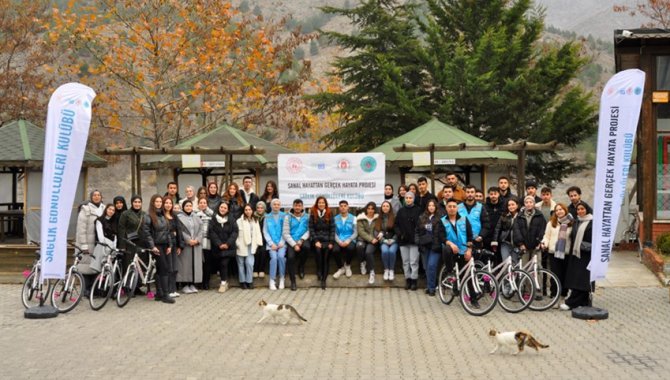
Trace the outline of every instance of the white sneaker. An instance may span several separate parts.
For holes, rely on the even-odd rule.
[[[339,277],[343,274],[345,274],[345,268],[343,267],[341,268],[340,268],[333,274],[333,278],[335,279],[339,279]]]
[[[366,266],[366,262],[361,262],[360,265],[360,270],[362,275],[365,275],[367,273]]]
[[[386,281],[389,279],[389,270],[387,269],[385,269],[383,275],[383,280]]]
[[[194,287],[196,286],[192,284],[189,288],[190,288],[191,293],[198,293],[198,291],[196,287]]]
[[[284,277],[281,277],[279,283],[279,287],[277,288],[281,289],[284,289],[285,287],[285,281]]]
[[[388,279],[390,281],[394,281],[394,272],[393,270],[389,270],[389,274]]]
[[[218,290],[219,293],[225,293],[228,287],[227,282],[222,282]]]
[[[275,280],[274,279],[270,279],[269,284],[269,289],[272,290],[277,290],[275,283]]]
[[[182,288],[182,293],[187,294],[188,294],[192,293],[191,289],[189,285],[187,285]]]
[[[368,282],[370,285],[374,284],[375,280],[375,275],[374,271],[371,271],[369,275],[369,279]]]
[[[175,292],[170,293],[169,296],[173,298],[179,297],[180,295],[180,293],[179,293],[175,291]]]
[[[351,273],[351,265],[345,265],[344,268],[344,275],[348,277],[352,277],[350,276],[354,273]]]
[[[563,311],[568,311],[572,309],[567,305],[564,303],[559,306],[559,309]]]

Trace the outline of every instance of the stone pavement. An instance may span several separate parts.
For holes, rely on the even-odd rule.
[[[596,291],[595,305],[609,309],[610,320],[590,322],[570,318],[569,313],[555,310],[509,314],[498,308],[485,317],[472,317],[463,310],[457,299],[448,307],[419,291],[411,292],[396,288],[341,288],[270,291],[266,289],[245,290],[233,289],[222,295],[213,291],[181,296],[173,306],[138,297],[121,310],[112,302],[99,312],[93,312],[85,301],[70,313],[48,320],[24,320],[18,285],[0,285],[0,378],[11,379],[45,378],[194,379],[224,378],[228,379],[315,378],[395,379],[472,378],[520,379],[537,378],[625,379],[670,378],[667,350],[670,335],[668,291],[661,287],[601,287]],[[502,330],[526,329],[551,347],[538,353],[528,350],[517,356],[506,353],[489,355],[492,345],[487,333],[490,328]],[[304,324],[278,325],[271,323],[255,324],[261,314],[256,302],[262,298],[273,303],[291,303],[309,321]]]

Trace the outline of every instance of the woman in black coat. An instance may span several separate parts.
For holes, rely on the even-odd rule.
[[[405,289],[417,290],[418,274],[420,257],[419,248],[415,240],[416,232],[416,227],[419,222],[419,217],[422,211],[414,202],[415,196],[412,191],[407,191],[405,195],[405,206],[401,207],[395,220],[395,231],[398,238],[398,242],[406,281]]]
[[[212,256],[219,259],[219,267],[221,282],[218,292],[223,294],[228,288],[228,267],[230,260],[236,256],[236,241],[239,233],[236,221],[229,213],[227,203],[223,202],[219,204],[216,215],[210,220],[210,224],[208,230],[208,234],[211,244]]]
[[[590,272],[587,268],[590,262],[591,258],[592,226],[592,216],[589,212],[588,206],[584,202],[580,202],[576,205],[577,215],[577,220],[573,226],[571,234],[571,245],[569,253],[566,257],[568,261],[566,275],[565,285],[570,291],[569,297],[565,299],[565,303],[560,305],[560,310],[569,310],[581,306],[590,306],[591,302],[590,294],[592,290],[592,284],[590,280]]]
[[[518,216],[515,221],[514,228],[514,240],[523,255],[523,262],[527,262],[530,258],[529,255],[538,247],[542,240],[546,227],[546,221],[541,211],[535,208],[535,200],[533,196],[526,196],[524,199],[524,208],[520,211]],[[541,262],[541,257],[538,257],[538,262]]]
[[[157,194],[152,196],[147,215],[145,215],[143,226],[143,236],[146,240],[148,247],[152,252],[156,259],[157,275],[157,292],[155,300],[167,303],[174,303],[175,299],[169,296],[169,283],[168,279],[170,268],[168,261],[168,256],[176,253],[173,239],[170,232],[170,226],[163,213],[163,200],[161,196]]]
[[[314,205],[310,210],[309,223],[309,234],[311,242],[311,246],[315,256],[317,267],[317,277],[321,284],[322,289],[326,289],[326,281],[328,274],[328,265],[330,254],[333,248],[333,244],[335,240],[335,225],[333,217],[325,197],[319,196]]]

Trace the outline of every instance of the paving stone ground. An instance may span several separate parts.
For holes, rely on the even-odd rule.
[[[411,292],[396,288],[355,289],[351,288],[308,289],[273,291],[265,289],[246,290],[232,289],[224,294],[211,291],[181,296],[173,306],[138,297],[122,310],[112,303],[99,312],[92,311],[87,303],[82,303],[73,312],[48,320],[24,320],[18,285],[0,285],[0,378],[11,379],[60,378],[195,379],[224,378],[228,379],[313,378],[397,379],[472,378],[520,379],[535,378],[627,379],[670,378],[667,350],[670,335],[668,291],[661,287],[618,287],[598,288],[594,305],[609,309],[610,317],[607,321],[591,322],[570,318],[569,313],[555,310],[509,314],[498,308],[483,318],[467,315],[456,299],[449,307],[420,292]],[[494,345],[486,334],[491,327],[500,330],[526,329],[551,347],[538,353],[529,350],[515,357],[507,353],[488,354]],[[262,298],[273,303],[291,303],[309,321],[304,324],[278,325],[273,323],[255,324],[261,314],[256,302]]]

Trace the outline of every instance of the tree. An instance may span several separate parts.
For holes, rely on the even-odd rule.
[[[670,28],[670,0],[645,0],[644,2],[636,4],[636,6],[632,7],[625,5],[614,5],[613,8],[614,12],[623,13],[621,12],[628,13],[632,16],[639,14],[651,20],[650,22],[641,25],[642,27],[651,28]]]
[[[97,133],[107,136],[109,131],[120,132],[138,142],[157,147],[179,143],[183,139],[224,122],[247,129],[261,125],[282,128],[304,128],[298,111],[304,106],[302,85],[310,75],[310,65],[295,66],[292,55],[293,49],[313,37],[296,33],[282,35],[283,23],[264,22],[260,17],[242,15],[227,1],[168,2],[157,0],[124,1],[98,0],[85,7],[72,3],[63,11],[56,12],[50,34],[53,41],[77,53],[63,68],[73,76],[90,85],[98,92],[94,114]]]
[[[332,9],[328,10],[350,18],[359,32],[353,35],[327,32],[338,44],[351,50],[351,55],[337,59],[333,67],[335,73],[342,77],[345,91],[338,94],[318,94],[315,98],[321,109],[341,111],[345,122],[343,126],[326,136],[326,141],[337,146],[338,150],[367,150],[414,128],[434,116],[468,133],[490,141],[505,143],[510,139],[524,139],[535,142],[555,140],[572,147],[595,130],[596,111],[589,94],[572,82],[586,61],[580,54],[581,45],[572,41],[558,46],[540,42],[543,25],[543,14],[533,9],[529,0],[427,0],[427,7],[420,9],[401,1],[368,0],[352,10]],[[528,171],[543,182],[552,183],[580,167],[561,159],[554,153],[530,156]]]
[[[323,137],[324,142],[338,151],[365,151],[403,133],[418,120],[427,120],[430,116],[423,108],[420,93],[423,77],[415,53],[417,42],[410,19],[414,6],[398,0],[365,0],[357,7],[351,9],[324,7],[322,11],[349,18],[357,32],[349,35],[335,31],[322,32],[327,38],[350,51],[350,55],[336,58],[331,75],[341,78],[344,90],[340,92],[325,91],[310,97],[315,103],[319,112],[338,112],[345,124]]]
[[[504,143],[511,139],[524,139],[540,143],[555,140],[572,147],[595,131],[596,111],[591,100],[593,96],[571,81],[588,61],[580,56],[581,44],[572,41],[561,45],[550,45],[540,42],[544,16],[541,11],[533,9],[531,0],[427,0],[428,12],[419,22],[423,38],[419,55],[422,61],[422,66],[428,74],[428,107],[433,114],[464,131],[489,141]],[[530,155],[528,170],[542,182],[551,183],[582,167],[551,153]]]
[[[0,126],[15,119],[27,119],[39,125],[43,124],[46,117],[47,104],[53,82],[53,76],[49,71],[48,63],[53,62],[54,57],[49,45],[44,37],[45,31],[44,25],[50,18],[50,2],[41,0],[29,1],[0,0]]]

